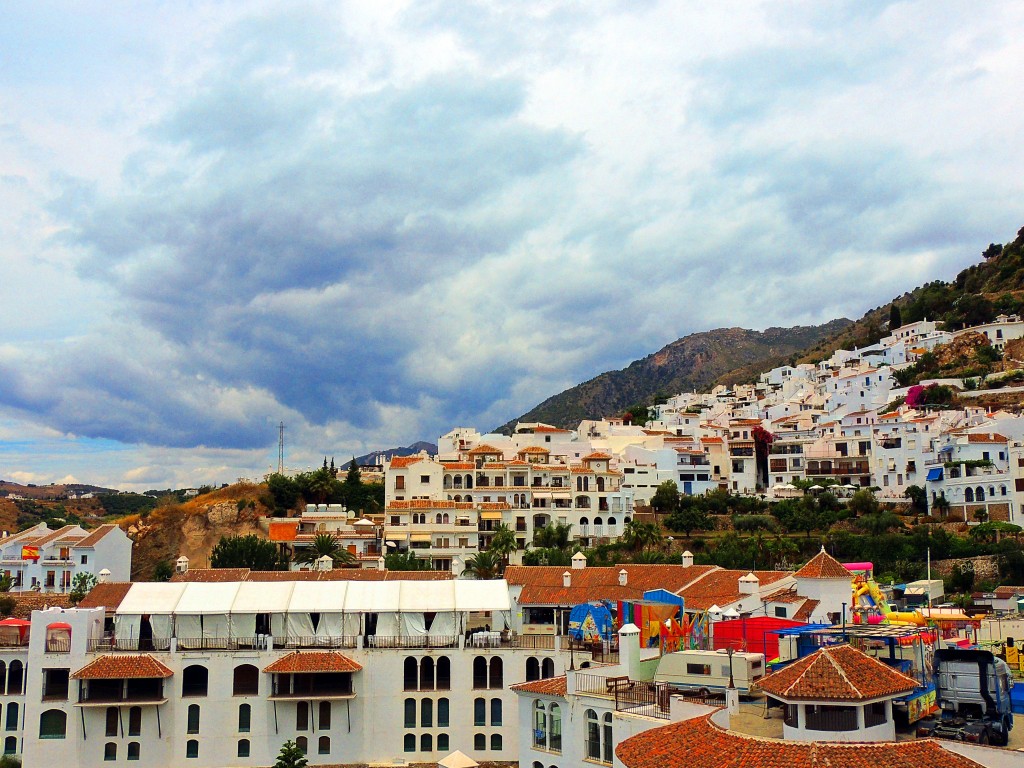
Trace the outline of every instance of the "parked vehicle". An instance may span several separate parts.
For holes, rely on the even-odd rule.
[[[730,660],[728,652],[723,649],[715,651],[688,650],[665,654],[660,660],[654,678],[656,682],[663,682],[683,692],[704,696],[716,691],[722,692],[728,687],[730,678]],[[741,693],[749,693],[751,685],[765,675],[765,656],[759,653],[734,652],[731,659],[731,671],[735,688]]]
[[[939,715],[919,721],[917,736],[928,736],[1001,746],[1007,745],[1013,722],[1010,693],[1013,686],[1009,664],[986,650],[939,649],[934,654],[934,674]]]

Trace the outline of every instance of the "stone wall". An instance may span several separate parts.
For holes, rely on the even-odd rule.
[[[998,564],[996,556],[980,556],[972,558],[965,558],[942,560],[933,560],[931,565],[933,577],[949,578],[953,573],[954,567],[959,564],[963,570],[964,564],[975,573],[975,582],[988,581],[998,581]]]

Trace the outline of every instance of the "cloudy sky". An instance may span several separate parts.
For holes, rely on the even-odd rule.
[[[277,422],[286,422],[289,464],[300,466],[430,438],[457,424],[492,428],[567,386],[625,364],[687,333],[722,326],[795,325],[857,315],[926,280],[951,278],[991,241],[1006,242],[1024,222],[1023,6],[1013,2],[688,2],[523,2],[209,3],[195,2],[4,3],[0,40],[0,478],[39,482],[75,479],[137,490],[258,476],[276,462]]]

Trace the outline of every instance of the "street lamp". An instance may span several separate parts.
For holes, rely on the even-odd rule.
[[[734,649],[731,645],[727,650],[727,652],[729,663],[729,682],[728,686],[730,690],[735,689],[733,671],[733,659]]]

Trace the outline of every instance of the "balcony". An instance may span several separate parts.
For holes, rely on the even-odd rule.
[[[339,699],[352,698],[355,694],[352,684],[351,673],[321,672],[319,673],[289,674],[275,674],[270,698],[279,700],[286,699],[304,700],[315,699]]]

